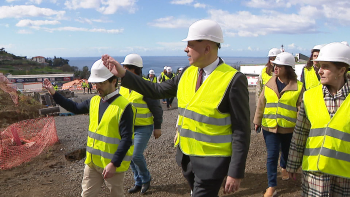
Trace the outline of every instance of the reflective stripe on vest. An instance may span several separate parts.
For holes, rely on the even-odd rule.
[[[297,109],[296,105],[298,101],[302,88],[302,83],[299,81],[297,81],[298,91],[287,91],[282,94],[281,98],[278,98],[277,94],[269,87],[265,86],[265,90],[264,95],[265,95],[266,103],[263,116],[262,123],[263,126],[269,128],[274,128],[278,126],[286,128],[291,128],[295,127],[296,120],[297,116]]]
[[[262,70],[261,75],[263,85],[265,85],[272,77],[272,75],[267,74],[266,70],[267,68],[268,67],[264,67]]]
[[[130,90],[124,87],[121,87],[120,90],[120,94],[124,97],[130,102],[131,102],[133,106],[137,109],[136,115],[135,126],[142,126],[153,125],[154,121],[153,120],[153,115],[149,109],[146,102],[143,99],[143,95],[140,94],[134,91],[130,91]]]
[[[332,119],[331,119],[323,97],[322,84],[306,91],[304,95],[304,100],[305,112],[311,124],[309,136],[307,140],[302,163],[302,169],[305,171],[315,171],[349,179],[350,177],[350,131],[350,118],[349,114],[350,102],[350,97],[348,96],[338,109]]]
[[[318,86],[320,83],[320,81],[319,81],[313,66],[312,66],[310,70],[305,67],[304,70],[304,76],[305,86],[306,90],[309,90],[310,88]]]
[[[231,81],[237,72],[238,71],[226,64],[220,64],[208,77],[197,91],[195,91],[198,75],[198,67],[191,66],[184,71],[180,80],[177,93],[179,117],[178,124],[179,137],[176,144],[180,144],[180,147],[183,153],[187,155],[202,156],[212,156],[229,157],[232,153],[232,136],[231,119],[229,113],[221,113],[218,108]]]
[[[129,103],[124,97],[120,96],[115,99],[108,107],[104,113],[99,124],[98,122],[99,105],[101,98],[100,96],[94,96],[90,102],[90,120],[86,151],[86,158],[85,163],[88,164],[93,163],[97,166],[101,168],[105,168],[109,164],[113,158],[115,152],[117,151],[121,138],[119,131],[119,124],[121,117]],[[129,167],[131,161],[134,148],[134,145],[131,146],[123,160],[120,167],[116,168],[116,172],[122,172],[126,171]],[[134,135],[132,135],[132,139],[134,139]]]

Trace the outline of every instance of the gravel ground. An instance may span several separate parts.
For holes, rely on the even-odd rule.
[[[76,115],[74,116],[59,116],[55,117],[57,132],[60,142],[29,162],[9,170],[0,170],[0,196],[23,196],[27,197],[48,196],[80,196],[81,188],[81,181],[83,174],[84,164],[84,160],[70,162],[65,159],[64,155],[74,150],[85,147],[88,127],[88,115]],[[152,176],[152,182],[151,187],[147,194],[149,196],[161,197],[166,196],[172,197],[179,196],[190,196],[190,190],[186,182],[181,173],[181,168],[176,165],[175,158],[176,149],[173,146],[173,139],[177,115],[176,104],[176,99],[172,110],[167,110],[165,104],[162,104],[164,111],[164,119],[162,127],[162,136],[156,140],[152,137],[144,154],[146,158],[148,166]],[[266,168],[266,149],[262,135],[252,132],[251,140],[251,144],[247,161],[246,175],[241,184],[241,188],[237,193],[229,195],[224,195],[221,190],[219,196],[241,196],[245,197],[252,196],[262,196],[267,187]],[[300,196],[300,181],[282,181],[279,174],[278,186],[277,190],[280,196]],[[129,169],[126,174],[124,184],[125,191],[133,185],[132,171]],[[250,95],[251,119],[255,110],[254,95],[252,91]],[[108,190],[103,186],[98,197],[108,196]],[[79,95],[84,99],[92,95]],[[127,195],[125,196],[139,196],[140,194]]]

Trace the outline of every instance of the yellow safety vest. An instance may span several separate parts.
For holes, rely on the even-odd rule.
[[[266,71],[267,67],[264,67],[261,73],[262,83],[264,85],[270,80],[272,76],[266,73]]]
[[[297,80],[298,91],[287,91],[282,94],[281,98],[278,98],[277,94],[269,87],[265,86],[265,90],[264,94],[266,101],[262,122],[262,126],[269,128],[274,128],[278,126],[286,128],[291,128],[295,127],[296,120],[297,116],[297,109],[296,105],[301,92],[303,83]]]
[[[333,175],[350,179],[350,118],[349,114],[350,104],[350,96],[348,96],[331,119],[323,98],[322,84],[305,92],[304,99],[305,112],[311,124],[309,136],[307,140],[302,163],[302,169],[305,171],[315,171]]]
[[[319,81],[313,66],[312,66],[310,70],[305,67],[304,70],[304,76],[305,86],[306,90],[310,90],[308,89],[318,86],[320,83],[320,81]]]
[[[108,107],[104,113],[101,119],[100,123],[98,123],[99,105],[101,98],[100,96],[94,96],[90,102],[90,121],[89,128],[86,151],[86,157],[85,164],[89,164],[92,163],[97,166],[101,168],[105,168],[111,161],[114,155],[118,148],[121,138],[119,131],[119,123],[122,115],[125,109],[129,104],[129,103],[124,97],[120,96],[113,101]],[[128,170],[132,157],[134,149],[134,145],[132,144],[121,164],[116,170],[116,172],[123,172]],[[131,138],[134,139],[134,133]]]
[[[153,119],[153,115],[149,109],[146,102],[143,99],[143,95],[140,94],[135,91],[131,90],[131,92],[129,89],[122,86],[120,89],[120,94],[128,100],[136,109],[137,110],[136,115],[135,126],[142,126],[153,125],[154,123]]]
[[[54,88],[56,92],[58,89],[58,85],[55,85]]]
[[[154,76],[152,81],[153,83],[157,83],[157,78],[158,77]],[[150,81],[150,77],[148,80]]]
[[[197,91],[195,91],[198,75],[198,67],[191,66],[185,70],[179,82],[177,91],[179,118],[178,123],[178,140],[175,145],[180,143],[180,147],[183,153],[187,155],[202,156],[216,156],[229,157],[232,153],[232,139],[231,118],[229,113],[223,113],[218,110],[218,108],[227,90],[232,79],[238,71],[225,63],[218,66],[208,77]]]

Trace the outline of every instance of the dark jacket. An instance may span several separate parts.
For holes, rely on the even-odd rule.
[[[234,178],[243,178],[244,176],[246,160],[249,148],[251,131],[250,126],[249,95],[246,75],[238,72],[233,78],[223,99],[219,107],[219,111],[225,113],[229,112],[231,116],[232,130],[233,139],[232,144],[232,157],[206,157],[190,156],[190,160],[196,175],[201,179],[215,179],[220,178],[224,175],[228,175]],[[148,81],[143,80],[135,75],[128,71],[122,79],[122,83],[121,85],[134,90],[148,97],[156,99],[176,97],[178,84],[182,74],[188,68],[184,68],[183,72],[171,79],[159,84],[155,84]],[[177,162],[181,167],[183,153],[178,149],[176,158]],[[223,62],[220,58],[219,65]],[[210,96],[211,92],[207,94]]]
[[[121,140],[117,150],[114,155],[111,161],[115,167],[119,167],[131,145],[132,145],[133,123],[133,112],[130,104],[125,109],[123,114],[119,123],[119,131],[121,138]],[[64,97],[56,92],[53,96],[54,101],[61,106],[67,110],[76,114],[85,114],[89,113],[90,103],[91,99],[86,100],[80,103],[77,103]],[[120,96],[120,94],[118,94],[105,101],[107,102],[100,101],[99,110],[98,123],[99,123],[106,109],[108,108],[109,104],[113,102],[116,98]]]

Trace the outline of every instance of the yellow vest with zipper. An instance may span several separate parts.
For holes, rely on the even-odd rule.
[[[101,98],[100,96],[94,96],[90,102],[90,107],[89,111],[90,115],[90,121],[89,128],[86,151],[86,157],[85,164],[89,164],[92,163],[97,166],[101,168],[105,168],[111,161],[114,155],[118,148],[121,138],[119,131],[119,123],[123,113],[126,107],[130,104],[124,97],[120,96],[115,99],[108,107],[104,113],[99,124],[98,122],[99,110],[99,106]],[[131,161],[134,148],[134,145],[132,144],[126,155],[123,160],[120,166],[116,168],[116,172],[124,172],[128,170]],[[134,133],[131,138],[134,139]]]
[[[149,109],[146,102],[143,99],[143,95],[140,94],[135,91],[129,90],[129,89],[122,86],[120,89],[120,94],[128,100],[137,110],[135,124],[135,126],[142,126],[153,125],[154,123],[153,119],[153,115]],[[144,78],[144,79],[149,81],[149,80]]]
[[[321,83],[320,82],[316,74],[314,67],[312,66],[310,70],[305,67],[304,70],[304,76],[305,86],[306,90],[310,90],[309,89],[317,86]]]
[[[238,71],[225,63],[218,66],[208,77],[203,83],[197,91],[195,91],[198,75],[198,67],[191,66],[185,70],[179,82],[177,92],[179,116],[178,125],[178,140],[175,145],[180,144],[180,147],[183,153],[187,155],[200,156],[213,156],[230,157],[232,153],[232,137],[231,118],[229,113],[223,113],[218,110],[218,108],[226,92],[232,79]]]
[[[263,86],[264,85],[273,77],[269,75],[269,73],[268,75],[266,71],[267,67],[264,67],[261,74],[262,82]]]
[[[302,169],[305,171],[314,171],[319,172],[350,179],[350,118],[349,114],[350,104],[350,96],[348,96],[338,109],[333,117],[331,119],[325,103],[322,88],[322,84],[305,92],[304,99],[305,112],[311,124],[311,127],[304,152],[302,164]]]
[[[264,94],[266,101],[262,122],[262,126],[269,128],[274,128],[278,126],[286,128],[291,128],[295,127],[296,120],[297,116],[297,109],[296,105],[300,95],[302,88],[303,84],[299,81],[297,81],[298,91],[287,91],[282,94],[281,98],[278,98],[277,94],[269,87],[265,86],[265,90]]]

